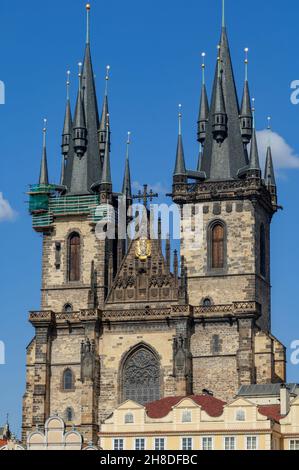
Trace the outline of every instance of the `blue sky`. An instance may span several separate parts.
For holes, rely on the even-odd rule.
[[[26,203],[28,184],[36,182],[40,163],[43,117],[48,117],[48,151],[51,181],[58,181],[60,164],[60,143],[65,101],[65,75],[68,68],[72,71],[72,98],[73,104],[77,85],[77,63],[83,58],[85,35],[85,1],[73,0],[43,2],[35,0],[16,1],[0,0],[0,52],[1,58],[0,79],[6,84],[6,105],[0,106],[1,138],[0,204],[1,268],[0,272],[1,312],[0,339],[6,343],[6,365],[0,367],[0,425],[8,411],[13,430],[20,432],[22,395],[25,389],[25,349],[32,337],[33,330],[27,321],[28,311],[40,308],[41,238],[32,231]],[[104,89],[105,66],[111,64],[110,105],[113,144],[112,152],[114,187],[120,189],[124,163],[126,132],[132,131],[131,163],[134,181],[158,186],[166,192],[170,187],[177,140],[177,105],[182,102],[185,153],[189,168],[195,168],[197,158],[196,127],[201,81],[201,51],[207,52],[207,80],[209,91],[214,71],[221,19],[220,0],[187,0],[154,0],[150,2],[110,0],[106,2],[92,1],[92,54],[100,102]],[[298,140],[299,106],[292,105],[290,99],[290,83],[299,78],[298,25],[299,4],[297,0],[282,2],[253,0],[249,3],[227,0],[227,23],[237,85],[240,93],[244,75],[244,46],[250,49],[249,73],[251,92],[256,98],[257,128],[261,131],[266,127],[267,116],[272,115],[274,155],[279,171],[278,185],[280,202],[285,210],[274,217],[272,232],[273,333],[289,347],[292,341],[299,338],[299,315],[297,302],[299,253],[297,237],[299,227],[298,216],[299,144]],[[288,364],[289,381],[299,381],[299,367]],[[265,142],[263,132],[259,140]]]

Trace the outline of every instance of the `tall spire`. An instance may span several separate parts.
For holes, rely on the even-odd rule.
[[[203,145],[206,137],[207,126],[209,115],[209,106],[205,82],[205,57],[206,55],[203,51],[202,56],[202,87],[201,92],[200,105],[198,123],[198,141]]]
[[[259,176],[261,176],[261,172],[259,158],[258,148],[256,135],[255,122],[255,107],[252,108],[253,118],[253,131],[251,144],[250,155],[249,170],[252,170],[259,173]],[[255,103],[255,100],[253,100],[253,103]]]
[[[102,174],[101,185],[110,185],[112,186],[111,172],[110,159],[110,155],[109,142],[107,141],[106,143],[104,161],[103,165]],[[106,132],[109,133],[109,116],[107,116]]]
[[[67,96],[65,116],[62,137],[62,160],[61,181],[61,185],[65,184],[64,183],[65,175],[65,161],[69,154],[71,147],[72,126],[73,126],[72,122],[72,118],[70,100],[70,94],[69,90],[70,86],[70,70],[67,73],[67,81],[66,85],[67,91]]]
[[[87,131],[86,126],[85,113],[83,104],[81,88],[82,76],[82,65],[83,64],[79,63],[79,88],[78,93],[73,127],[74,129],[74,147],[75,151],[79,158],[82,158],[86,151],[87,145]]]
[[[215,104],[213,116],[213,134],[214,138],[218,144],[222,144],[227,136],[227,116],[226,112],[224,99],[222,85],[222,80],[221,73],[222,75],[220,52],[220,45],[218,48],[219,52],[218,61],[218,74],[216,88]]]
[[[127,145],[126,155],[125,170],[123,183],[122,192],[126,197],[128,199],[132,199],[131,174],[130,173],[129,150],[129,149],[131,142],[130,138],[132,133],[128,132]]]
[[[43,144],[42,157],[40,173],[39,181],[39,185],[43,185],[47,186],[49,183],[48,173],[47,154],[46,145],[47,125],[47,119],[44,119],[43,136]]]
[[[72,194],[89,194],[93,184],[101,179],[101,167],[98,138],[99,118],[94,75],[91,57],[90,44],[90,4],[86,4],[87,16],[87,27],[85,53],[81,75],[75,116],[73,126],[78,125],[78,117],[83,123],[83,116],[85,123],[85,132],[78,132],[79,139],[83,133],[82,146],[78,141],[76,147],[76,151],[71,150],[70,154],[67,160],[65,179],[68,192]],[[77,135],[74,128],[75,139]]]
[[[249,164],[243,146],[240,125],[240,112],[234,77],[228,40],[227,36],[226,27],[222,29],[213,89],[209,118],[206,135],[201,166],[201,171],[205,173],[208,180],[228,180],[237,178],[239,170]],[[218,123],[221,126],[219,134],[218,130]],[[216,123],[218,115],[220,122]]]
[[[245,78],[243,95],[241,109],[240,117],[241,131],[244,147],[248,145],[252,137],[253,119],[250,96],[248,80],[248,53],[249,49],[245,47]]]
[[[182,107],[183,106],[179,105],[179,126],[178,141],[177,148],[176,161],[174,173],[174,176],[185,176],[186,174],[186,169],[184,153],[182,135]]]
[[[103,105],[101,118],[99,126],[99,144],[101,161],[103,165],[104,156],[105,152],[106,142],[108,139],[109,147],[111,147],[110,136],[111,132],[110,131],[110,122],[108,122],[109,126],[109,133],[107,136],[107,119],[109,119],[109,115],[108,92],[108,88],[110,76],[110,70],[111,68],[108,64],[106,68],[105,85],[105,91]]]

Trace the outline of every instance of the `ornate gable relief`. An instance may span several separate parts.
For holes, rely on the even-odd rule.
[[[127,254],[124,259],[115,280],[107,301],[108,304],[117,303],[131,303],[136,301],[147,302],[177,301],[178,297],[178,282],[167,266],[158,240],[135,240],[132,241]]]

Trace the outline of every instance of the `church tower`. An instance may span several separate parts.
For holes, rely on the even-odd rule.
[[[271,219],[278,209],[271,149],[269,147],[265,177],[261,172],[255,127],[254,110],[251,106],[247,71],[248,61],[246,48],[246,73],[241,109],[237,95],[226,27],[223,18],[212,96],[209,104],[204,81],[202,86],[198,128],[198,140],[202,148],[200,160],[197,172],[186,170],[183,151],[177,159],[173,179],[173,201],[181,207],[181,252],[187,273],[188,296],[189,302],[193,307],[194,333],[191,338],[191,352],[193,364],[193,392],[198,393],[204,388],[210,389],[218,396],[228,398],[241,384],[262,383],[285,380],[285,349],[271,334],[270,234]]]
[[[254,112],[251,105],[247,72],[241,108],[237,96],[226,28],[223,22],[211,102],[203,80],[197,135],[201,148],[196,171],[187,169],[184,152],[181,108],[179,115],[179,128],[172,196],[181,213],[181,252],[172,252],[170,238],[162,241],[161,220],[156,225],[149,219],[153,209],[147,203],[158,196],[145,185],[142,193],[132,195],[130,158],[132,138],[128,133],[122,190],[115,192],[111,168],[111,124],[108,94],[109,66],[106,75],[106,86],[101,115],[99,114],[90,43],[90,4],[87,4],[87,33],[84,61],[80,64],[76,105],[73,113],[70,96],[70,72],[67,79],[67,96],[62,136],[62,166],[59,184],[52,183],[48,172],[47,127],[45,121],[39,182],[29,188],[29,207],[34,230],[41,235],[43,244],[41,305],[39,310],[30,313],[29,319],[36,333],[27,350],[27,375],[23,406],[23,440],[37,427],[42,430],[49,415],[57,415],[63,418],[69,431],[74,427],[82,433],[85,441],[97,443],[101,423],[121,403],[129,399],[142,404],[168,397],[200,394],[206,388],[222,399],[232,400],[241,384],[285,382],[285,348],[271,333],[270,250],[270,226],[272,217],[278,209],[276,187],[271,148],[268,148],[265,175],[261,173],[255,127]],[[145,214],[147,230],[131,239],[126,230],[134,218],[134,203],[140,201],[137,212]],[[111,225],[116,227],[114,236],[107,236]]]

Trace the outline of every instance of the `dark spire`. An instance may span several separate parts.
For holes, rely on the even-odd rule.
[[[166,257],[166,264],[167,272],[170,272],[171,258],[171,247],[170,236],[168,233],[166,240],[166,245],[165,249]]]
[[[65,115],[63,131],[62,136],[62,160],[61,175],[60,184],[63,185],[65,184],[65,167],[66,161],[68,157],[72,147],[72,143],[71,141],[73,129],[71,128],[73,127],[71,110],[69,89],[70,87],[70,70],[67,73],[67,98]]]
[[[129,132],[128,131],[127,148],[126,155],[125,170],[123,182],[122,192],[126,197],[126,198],[131,200],[132,198],[131,176],[130,169],[129,155],[130,139],[131,133]]]
[[[265,182],[267,187],[276,187],[276,182],[274,168],[272,155],[272,151],[270,146],[268,146],[267,151],[266,161],[265,170]]]
[[[73,128],[74,132],[73,136],[74,144],[74,148],[75,152],[79,158],[82,158],[86,151],[87,145],[87,130],[86,125],[85,114],[82,97],[81,82],[82,84],[81,63],[79,65],[79,87],[75,112]]]
[[[220,62],[221,62],[220,53],[220,46],[219,46],[218,69],[218,75],[216,85],[216,89],[215,102],[212,119],[213,125],[213,136],[218,144],[222,144],[227,136],[227,116],[226,112],[224,99],[222,85],[222,81],[221,74],[223,73]]]
[[[244,145],[247,146],[249,143],[252,137],[253,118],[252,113],[250,96],[248,78],[248,48],[245,48],[245,80],[243,94],[241,110],[240,117],[241,132]]]
[[[80,82],[80,89],[78,94],[76,115],[74,119],[73,127],[79,124],[75,121],[79,118],[83,124],[85,120],[85,129],[78,134],[79,141],[82,133],[82,144],[78,141],[76,147],[76,151],[71,151],[67,160],[65,181],[68,188],[69,193],[76,194],[87,194],[91,192],[91,186],[101,179],[101,168],[98,138],[99,118],[94,76],[90,48],[90,5],[87,3],[87,36],[84,61]],[[74,138],[77,135],[74,129]],[[79,149],[82,145],[83,149]]]
[[[62,138],[62,153],[65,157],[68,155],[70,148],[70,144],[72,132],[72,124],[73,126],[72,119],[69,90],[70,84],[70,71],[68,71],[67,74],[67,98],[65,116],[64,120],[64,124]]]
[[[259,158],[258,148],[256,135],[255,122],[255,108],[253,108],[253,131],[251,144],[250,155],[249,170],[252,170],[259,173],[259,176],[261,176],[261,172]]]
[[[209,106],[205,82],[205,61],[204,59],[206,54],[202,53],[203,60],[202,67],[202,87],[201,92],[200,105],[198,123],[198,140],[201,144],[205,144],[204,143],[206,136],[207,125],[209,116]]]
[[[185,176],[186,174],[186,169],[184,153],[182,135],[182,118],[181,105],[179,105],[179,128],[178,141],[177,148],[176,161],[174,173],[174,176]]]
[[[235,83],[226,29],[224,25],[222,29],[219,52],[220,61],[218,58],[214,83],[208,123],[201,167],[201,171],[206,173],[207,179],[212,180],[225,180],[237,178],[238,171],[243,168],[248,164],[242,140],[239,117],[240,113]],[[221,119],[226,117],[227,121],[221,122],[221,133],[219,134],[214,118],[218,114]],[[223,138],[222,131],[226,137],[220,146],[214,138],[214,135]]]
[[[110,159],[110,152],[108,140],[106,143],[104,161],[103,165],[102,174],[101,185],[107,185],[112,186],[111,172]],[[107,126],[106,124],[107,134],[109,131],[109,117],[107,117]]]
[[[39,185],[43,185],[47,186],[49,184],[48,171],[47,157],[46,142],[47,125],[47,121],[48,120],[44,119],[43,138],[43,144],[42,157],[40,173],[39,181]]]
[[[276,191],[276,182],[274,168],[273,162],[272,153],[270,142],[271,136],[271,117],[268,117],[268,125],[269,139],[269,143],[267,149],[266,161],[265,166],[265,176],[264,174],[265,183],[268,188],[268,189],[275,188]]]
[[[111,136],[109,117],[108,91],[108,87],[110,70],[109,64],[106,68],[106,81],[105,92],[102,111],[101,119],[100,121],[98,134],[99,138],[99,144],[101,161],[103,165],[104,156],[105,152],[106,142],[108,139],[109,147],[109,151],[111,148],[110,134]],[[107,120],[108,118],[109,129],[109,133],[107,136]]]

